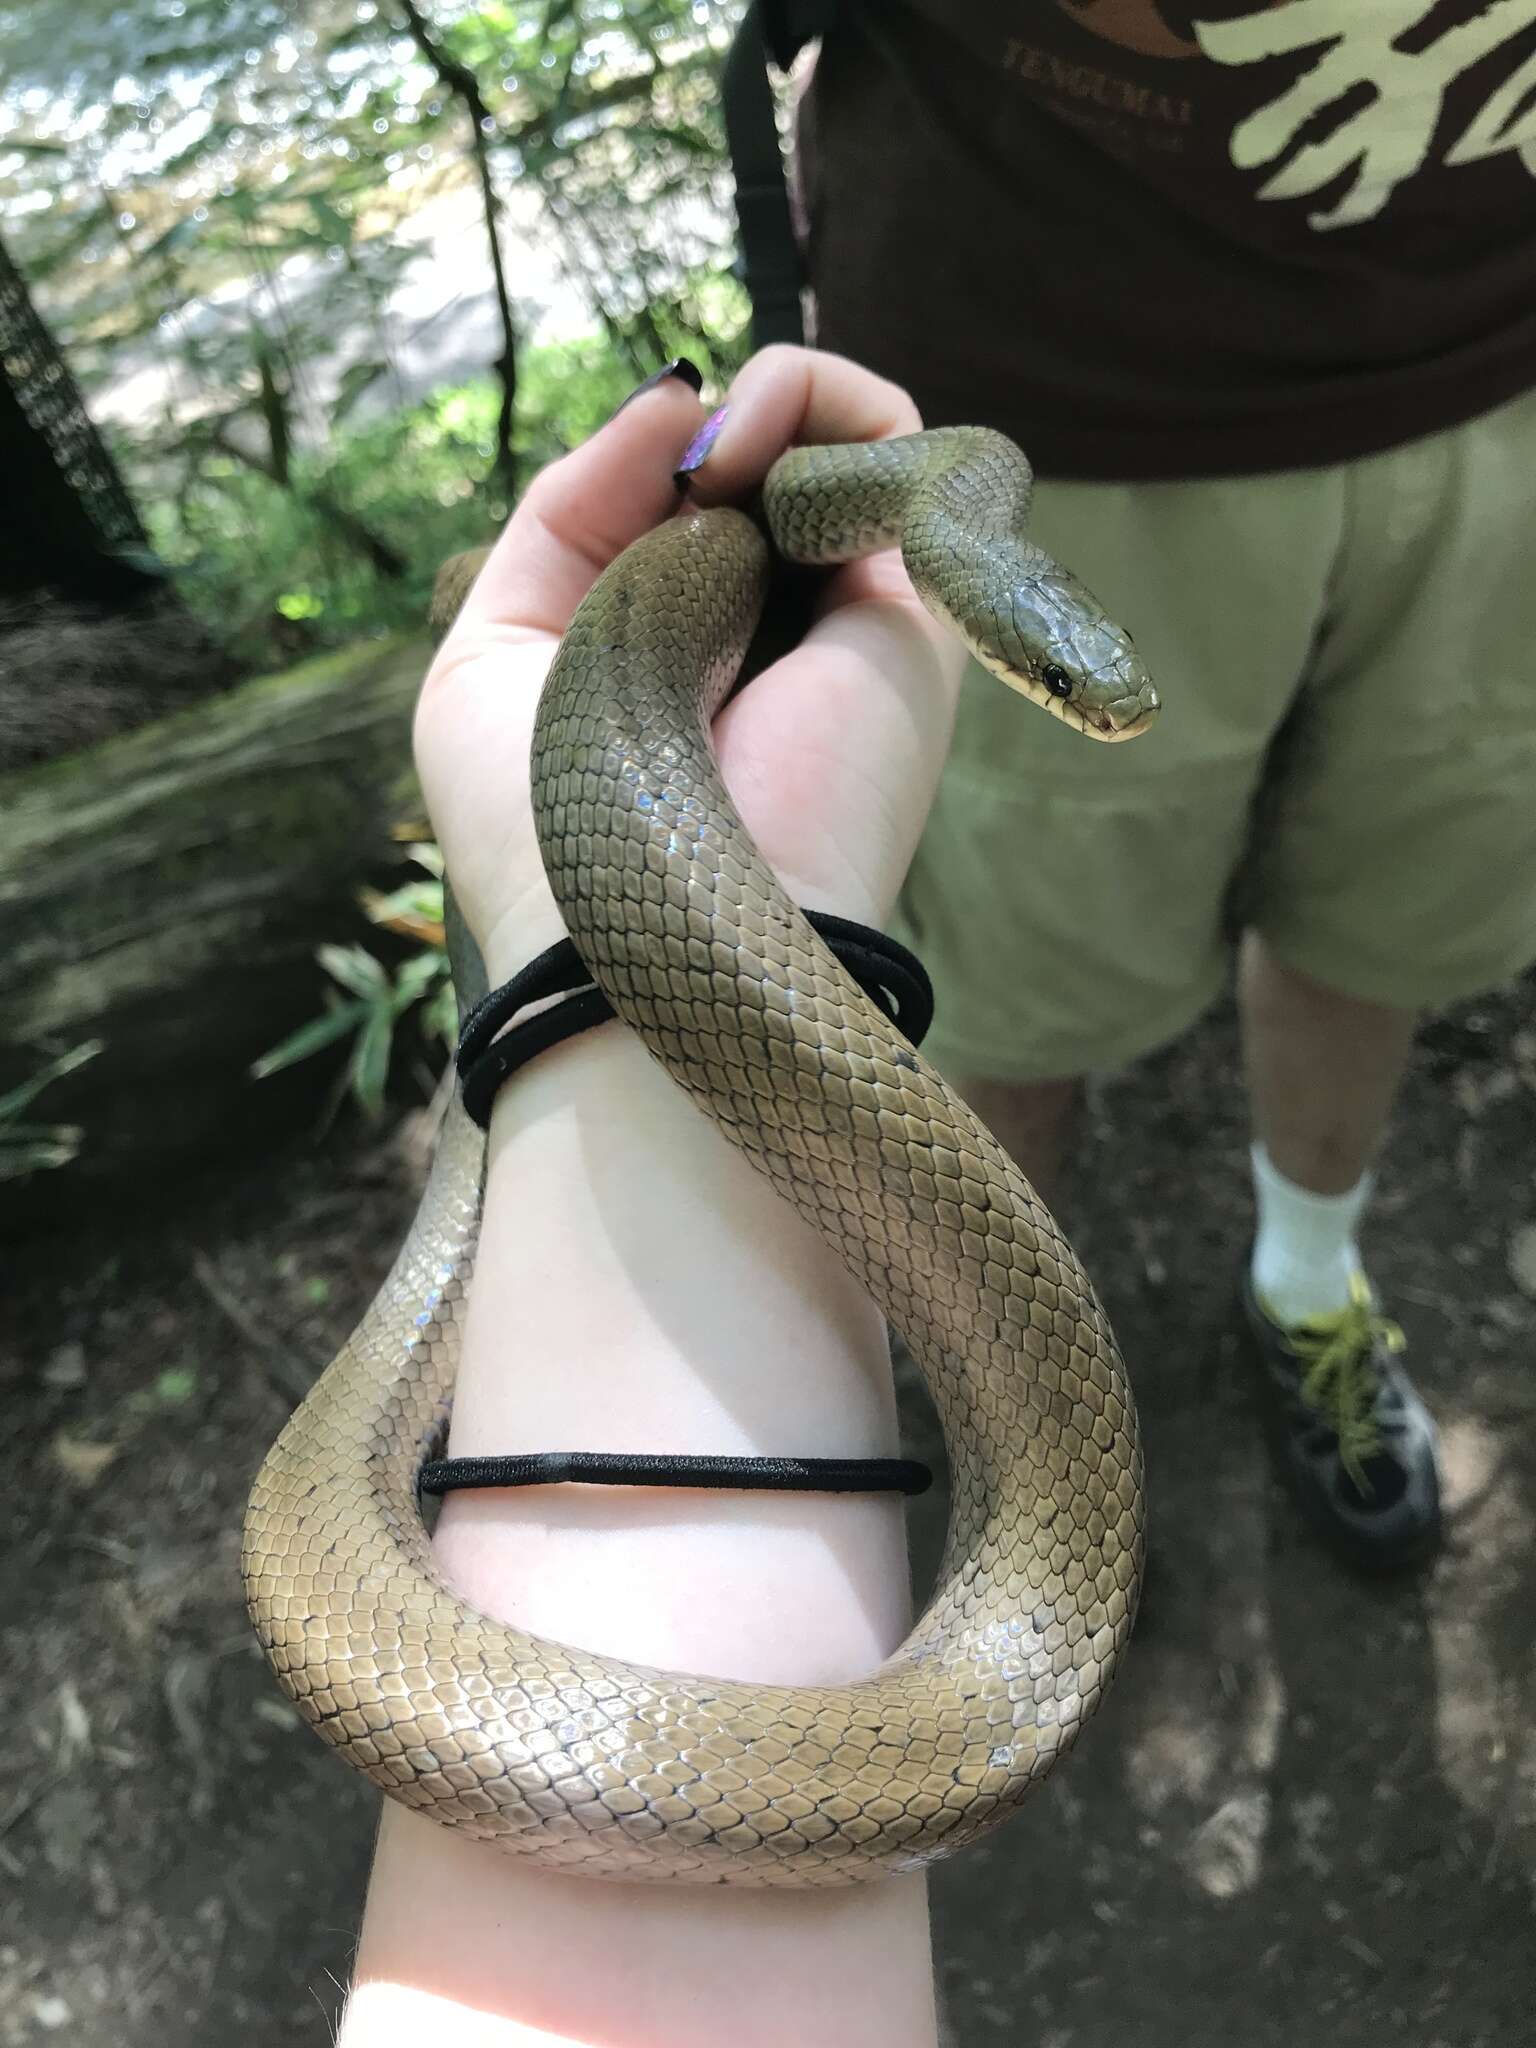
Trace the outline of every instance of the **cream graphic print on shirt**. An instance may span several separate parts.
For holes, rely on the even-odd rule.
[[[1311,60],[1284,92],[1237,123],[1228,142],[1231,161],[1242,171],[1278,166],[1256,195],[1266,201],[1303,199],[1344,179],[1336,200],[1306,217],[1315,230],[1330,230],[1374,219],[1386,209],[1395,191],[1437,155],[1442,166],[1455,167],[1513,151],[1536,176],[1536,52],[1528,55],[1492,86],[1488,98],[1458,134],[1439,135],[1446,92],[1466,72],[1536,23],[1536,0],[1492,0],[1472,17],[1419,44],[1437,0],[1273,0],[1234,20],[1193,22],[1194,41],[1173,31],[1155,0],[1056,0],[1062,12],[1105,42],[1142,55],[1178,61],[1203,56],[1230,68],[1288,54]],[[1175,93],[1155,94],[1082,65],[1066,65],[1020,41],[1009,41],[1003,67],[1061,93],[1080,123],[1084,106],[1093,108],[1100,122],[1144,117],[1160,108],[1164,122],[1187,123],[1194,109]],[[1309,123],[1322,133],[1296,147]]]
[[[1256,169],[1283,156],[1309,121],[1367,87],[1370,96],[1318,140],[1302,146],[1257,193],[1262,200],[1294,199],[1314,192],[1353,172],[1343,194],[1330,209],[1307,216],[1312,227],[1325,230],[1368,220],[1383,212],[1396,188],[1424,166],[1436,137],[1446,90],[1455,79],[1536,20],[1533,0],[1495,0],[1473,19],[1446,30],[1426,47],[1405,50],[1399,45],[1432,11],[1424,0],[1292,0],[1234,21],[1195,24],[1203,54],[1229,66],[1316,46],[1316,60],[1283,94],[1236,125],[1230,140],[1231,159],[1239,169]],[[1536,89],[1536,54],[1501,82],[1462,134],[1443,147],[1442,163],[1452,166],[1517,149],[1527,170],[1536,175],[1536,107],[1521,105]]]

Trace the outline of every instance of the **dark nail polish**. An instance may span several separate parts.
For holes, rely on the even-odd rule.
[[[640,396],[674,378],[686,383],[696,394],[702,390],[703,376],[699,369],[687,358],[679,357],[673,359],[644,380],[632,391],[615,411],[614,417]]]
[[[705,422],[688,446],[674,473],[674,479],[681,488],[709,457],[730,410],[729,406],[722,406]]]

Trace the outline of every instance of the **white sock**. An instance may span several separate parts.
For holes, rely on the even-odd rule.
[[[1374,1184],[1369,1173],[1344,1195],[1318,1195],[1288,1180],[1274,1165],[1264,1147],[1256,1142],[1251,1153],[1258,1217],[1251,1269],[1253,1286],[1265,1310],[1285,1326],[1334,1313],[1349,1305],[1351,1277],[1362,1267],[1354,1233]]]

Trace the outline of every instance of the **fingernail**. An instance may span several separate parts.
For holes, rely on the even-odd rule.
[[[689,444],[674,473],[674,480],[680,488],[704,464],[711,452],[730,410],[729,406],[722,406],[711,415]]]
[[[614,417],[640,396],[674,378],[684,382],[696,393],[701,392],[703,381],[702,373],[692,361],[681,356],[673,359],[644,380],[630,393],[615,411]]]

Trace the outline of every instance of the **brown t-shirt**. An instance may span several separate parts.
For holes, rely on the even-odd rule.
[[[799,174],[821,345],[853,355],[910,388],[931,425],[981,420],[1014,434],[1044,473],[1085,478],[1168,478],[1316,466],[1367,454],[1472,417],[1536,384],[1536,0],[1205,0],[845,0],[800,103]]]

